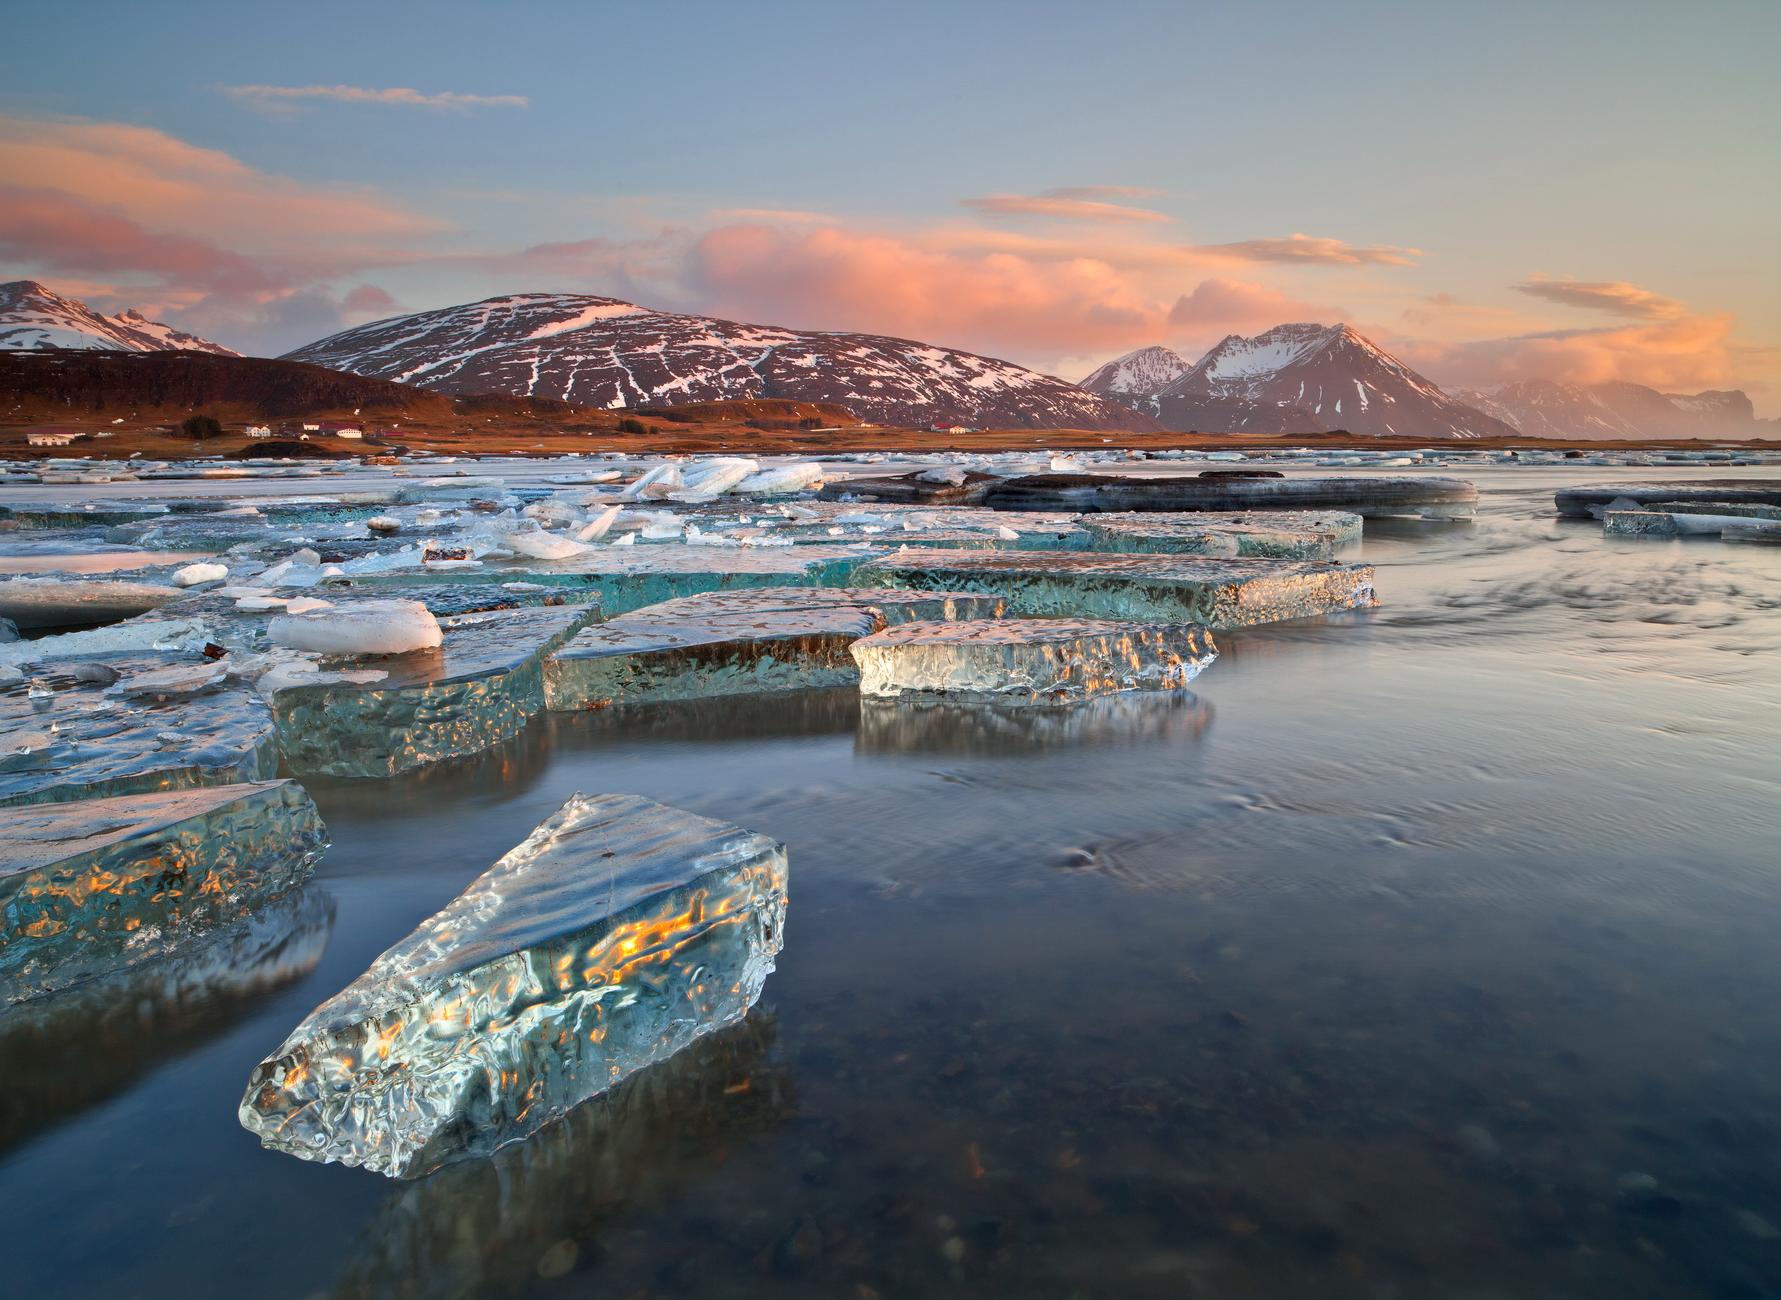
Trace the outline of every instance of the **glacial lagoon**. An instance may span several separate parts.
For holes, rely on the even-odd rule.
[[[1600,521],[1558,517],[1554,491],[1582,483],[1662,481],[1668,468],[1465,465],[1441,469],[1479,484],[1478,514],[1466,523],[1372,518],[1336,560],[1371,567],[1379,606],[1215,632],[1218,656],[1184,691],[1109,695],[1063,710],[865,700],[850,686],[538,714],[514,737],[470,756],[375,780],[302,775],[332,844],[300,891],[203,948],[0,1013],[0,1196],[14,1281],[22,1294],[821,1296],[1768,1296],[1781,1278],[1781,741],[1781,550],[1698,537],[1606,536]],[[299,1025],[580,792],[634,794],[783,843],[792,865],[782,949],[752,1011],[518,1142],[406,1183],[264,1150],[236,1117],[248,1077]],[[1762,474],[1690,467],[1687,478]]]

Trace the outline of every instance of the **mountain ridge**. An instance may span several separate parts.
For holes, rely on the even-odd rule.
[[[529,292],[396,317],[342,331],[289,352],[285,358],[453,393],[490,392],[559,399],[616,410],[636,406],[753,397],[836,403],[875,423],[906,426],[1049,427],[1148,432],[1160,427],[1144,413],[1061,380],[1001,360],[917,341],[845,331],[803,331],[653,309],[612,297]]]

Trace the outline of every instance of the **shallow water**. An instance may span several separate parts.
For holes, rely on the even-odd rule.
[[[1223,653],[1186,698],[1114,698],[1069,715],[865,709],[850,691],[540,719],[515,743],[473,762],[383,783],[308,782],[333,836],[311,908],[266,975],[130,991],[101,1023],[88,1005],[0,1028],[0,1237],[17,1294],[815,1296],[1617,1297],[1781,1295],[1781,551],[1708,542],[1604,541],[1598,525],[1553,519],[1553,487],[1654,471],[1478,469],[1484,509],[1473,525],[1372,524],[1356,557],[1378,565],[1378,611],[1219,636]],[[408,1185],[262,1151],[234,1116],[249,1070],[301,1018],[578,790],[635,792],[770,833],[790,846],[792,903],[786,948],[749,1023],[643,1076],[526,1144]]]

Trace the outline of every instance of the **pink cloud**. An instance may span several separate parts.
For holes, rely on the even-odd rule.
[[[1634,319],[1650,320],[1673,319],[1688,315],[1687,308],[1681,303],[1625,281],[1580,281],[1567,277],[1553,278],[1536,275],[1511,287],[1518,292],[1563,305],[1604,312]]]
[[[1283,238],[1266,238],[1199,246],[1200,253],[1239,261],[1333,265],[1367,265],[1412,266],[1421,254],[1419,249],[1377,245],[1358,246],[1333,238],[1294,234]]]
[[[1297,321],[1333,322],[1350,319],[1350,314],[1340,307],[1311,305],[1277,289],[1262,284],[1217,278],[1202,280],[1192,292],[1177,299],[1169,313],[1168,322],[1178,336],[1204,337],[1209,330],[1219,333],[1246,333],[1266,329],[1278,324]]]
[[[1171,220],[1165,213],[1079,196],[1082,190],[1072,192],[1054,192],[1042,195],[997,194],[963,199],[960,205],[996,216],[1034,216],[1075,221],[1160,223]]]
[[[398,304],[393,295],[374,285],[360,284],[346,294],[341,305],[347,314],[373,316],[386,316],[396,313]]]

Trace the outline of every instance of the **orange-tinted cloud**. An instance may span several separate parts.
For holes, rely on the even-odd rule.
[[[1519,292],[1559,304],[1604,312],[1634,319],[1649,320],[1677,319],[1689,314],[1684,304],[1625,281],[1580,281],[1568,277],[1554,278],[1537,275],[1510,287]]]
[[[1103,198],[1087,196],[1102,194],[1116,187],[1072,187],[1039,195],[998,194],[962,199],[961,206],[997,216],[1033,216],[1074,221],[1160,223],[1171,220],[1165,213],[1109,202]]]
[[[1241,261],[1295,264],[1412,266],[1421,254],[1419,249],[1388,246],[1356,246],[1334,238],[1295,234],[1282,238],[1266,238],[1199,246],[1200,253]]]
[[[386,247],[443,229],[444,222],[406,210],[364,190],[306,183],[256,170],[226,153],[194,146],[155,129],[114,123],[52,120],[0,114],[0,183],[58,192],[105,210],[114,210],[143,226],[231,244],[240,250],[289,251],[294,244],[357,251],[371,246]]]

